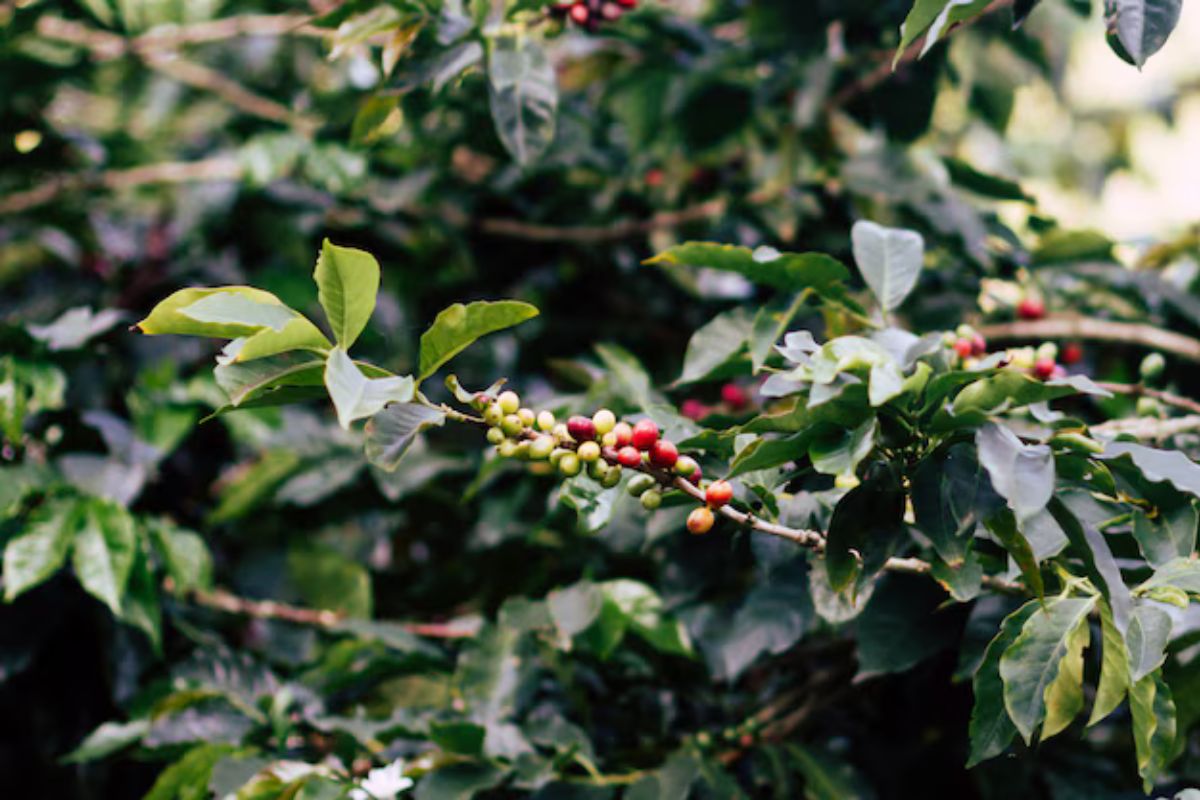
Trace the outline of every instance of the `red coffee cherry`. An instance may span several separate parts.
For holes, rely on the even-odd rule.
[[[954,349],[957,354],[964,359],[970,357],[973,352],[973,346],[970,340],[963,338],[957,340],[954,345]]]
[[[672,442],[665,440],[659,440],[649,450],[650,458],[650,462],[653,466],[664,469],[668,469],[674,466],[680,457],[677,448]]]
[[[1039,379],[1046,380],[1052,377],[1055,373],[1057,365],[1053,359],[1042,358],[1036,361],[1034,368],[1034,373]]]
[[[1061,359],[1064,364],[1071,365],[1079,363],[1083,357],[1083,347],[1078,343],[1072,342],[1064,345],[1061,355]]]
[[[571,7],[569,14],[572,21],[579,25],[586,25],[590,17],[590,12],[587,6],[582,3],[578,3]]]
[[[715,517],[711,509],[705,506],[701,506],[693,510],[689,515],[687,519],[687,528],[689,532],[695,535],[702,535],[708,533],[712,528],[715,521]]]
[[[688,398],[681,404],[681,414],[685,417],[694,421],[699,421],[707,415],[708,411],[707,407],[699,400],[694,398]]]
[[[1041,299],[1032,297],[1026,297],[1020,303],[1017,308],[1017,313],[1020,318],[1024,320],[1039,320],[1045,317],[1046,311],[1045,304]]]
[[[624,8],[631,9],[636,8],[638,0],[614,0],[618,5]]]
[[[633,468],[641,465],[642,461],[641,454],[636,448],[627,445],[619,449],[617,455],[617,460],[623,467]]]
[[[733,487],[728,481],[722,480],[718,480],[708,486],[706,490],[705,497],[707,504],[713,508],[718,509],[729,503],[733,495]]]
[[[985,338],[981,335],[977,333],[971,338],[972,350],[972,355],[977,356],[983,356],[987,351],[987,343]]]
[[[577,442],[593,441],[596,437],[596,428],[592,419],[581,416],[573,416],[568,419],[567,428],[568,434]]]
[[[631,444],[639,450],[648,450],[658,441],[659,435],[659,431],[657,426],[652,420],[644,419],[634,425],[632,432]]]
[[[749,403],[749,397],[745,390],[740,386],[734,383],[726,383],[721,390],[721,398],[732,410],[739,411],[745,408]]]

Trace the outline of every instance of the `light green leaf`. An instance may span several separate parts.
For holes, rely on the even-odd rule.
[[[1191,460],[1181,452],[1157,449],[1130,442],[1109,442],[1100,458],[1105,459],[1129,458],[1149,482],[1169,482],[1179,490],[1200,498],[1200,466]]]
[[[1175,705],[1169,688],[1158,673],[1153,673],[1134,683],[1129,693],[1133,730],[1139,774],[1143,777],[1143,788],[1148,794],[1151,790],[1155,780],[1165,769],[1173,751],[1176,734],[1176,714]]]
[[[1035,554],[1030,543],[1018,525],[1015,517],[1010,509],[1000,509],[984,520],[987,528],[997,539],[1009,554],[1020,569],[1026,585],[1040,599],[1044,593],[1044,584]]]
[[[767,248],[752,249],[744,247],[697,242],[689,242],[676,246],[644,262],[647,265],[707,268],[739,274],[751,281],[783,291],[800,293],[808,289],[818,294],[840,297],[844,292],[844,285],[850,276],[849,270],[836,259],[822,253],[783,253]]]
[[[134,327],[142,333],[149,335],[176,334],[228,339],[250,336],[256,333],[269,323],[280,328],[296,314],[271,293],[247,286],[227,286],[215,288],[194,288],[179,290],[156,305],[149,315]],[[234,303],[238,306],[227,308],[220,304]],[[195,304],[208,301],[197,309]]]
[[[429,428],[443,425],[446,415],[439,410],[415,403],[397,403],[389,406],[373,416],[366,426],[367,439],[365,446],[366,457],[373,464],[389,472],[394,471],[418,434]]]
[[[980,462],[988,472],[996,492],[1005,499],[1016,515],[1019,523],[1030,518],[1046,507],[1054,492],[1055,484],[1055,467],[1052,449],[1044,445],[1026,445],[1006,427],[996,423],[988,423],[978,430],[975,438]]]
[[[318,288],[318,297],[337,342],[344,350],[348,350],[364,329],[374,310],[381,277],[379,264],[371,254],[361,250],[337,246],[325,239],[314,272],[314,279]]]
[[[731,376],[745,370],[737,362],[745,363],[743,356],[753,329],[754,322],[747,309],[739,308],[718,315],[694,333],[689,341],[679,384]]]
[[[1163,47],[1178,23],[1182,9],[1182,0],[1106,0],[1105,5],[1106,16],[1109,30],[1114,31],[1121,47],[1115,51],[1124,58],[1127,54],[1129,60],[1140,69],[1148,59]]]
[[[1088,726],[1094,725],[1108,716],[1121,704],[1130,688],[1131,682],[1129,656],[1124,639],[1115,624],[1111,608],[1106,601],[1100,600],[1099,607],[1103,647],[1100,678],[1091,714],[1088,721]]]
[[[681,623],[665,614],[662,600],[652,588],[643,583],[626,579],[620,579],[599,584],[600,591],[606,600],[614,604],[625,618],[630,629],[660,651],[680,655],[689,655],[694,651],[686,631]]]
[[[817,472],[833,476],[853,474],[861,461],[869,455],[875,445],[878,423],[876,417],[871,417],[861,425],[852,429],[839,428],[832,426],[823,427],[809,446],[808,454]]]
[[[208,784],[215,764],[223,757],[235,751],[233,745],[221,744],[202,744],[190,749],[180,758],[160,773],[157,779],[143,800],[205,800],[209,797]]]
[[[76,525],[76,507],[74,503],[55,499],[35,511],[21,533],[9,540],[4,550],[3,574],[6,600],[11,601],[26,591],[41,583],[55,573],[63,564],[70,549]]]
[[[915,287],[923,265],[924,251],[924,241],[920,234],[909,230],[888,228],[866,220],[857,222],[853,227],[851,234],[855,260],[865,280],[885,313],[899,307]]]
[[[104,723],[91,733],[73,750],[62,758],[62,763],[81,763],[104,758],[140,740],[150,728],[149,719],[136,719],[125,723],[112,721]]]
[[[1044,691],[1046,714],[1041,733],[1042,741],[1048,739],[1065,729],[1081,711],[1084,705],[1083,688],[1083,652],[1090,642],[1090,628],[1086,618],[1067,633],[1065,653],[1059,663],[1058,673]]]
[[[372,604],[372,592],[370,575],[362,564],[347,558],[331,548],[315,544],[307,543],[291,547],[287,556],[288,575],[307,605],[322,609],[342,613],[355,618],[366,619],[371,616]]]
[[[355,420],[374,416],[390,403],[409,403],[414,395],[414,382],[411,376],[368,379],[340,346],[334,348],[327,359],[324,378],[325,385],[336,408],[340,426],[347,430]]]
[[[1002,656],[1019,636],[1026,622],[1039,607],[1037,601],[1029,601],[1004,619],[997,635],[989,644],[973,679],[974,704],[969,727],[971,750],[967,768],[1004,753],[1017,732],[1008,714],[1004,700],[1004,687],[999,668]]]
[[[248,362],[292,351],[303,350],[324,354],[331,345],[327,338],[313,323],[303,316],[296,315],[286,322],[281,329],[265,328],[254,335],[233,340],[224,349],[218,361],[222,363],[233,363]]]
[[[167,574],[174,583],[176,591],[181,592],[210,588],[212,584],[212,558],[204,540],[199,534],[177,527],[170,519],[151,520],[147,527],[150,538],[161,559]]]
[[[1137,592],[1143,594],[1150,590],[1161,587],[1173,587],[1195,595],[1200,593],[1200,561],[1193,558],[1177,558],[1157,568],[1150,578],[1138,587]]]
[[[1134,607],[1125,638],[1129,658],[1130,680],[1136,683],[1162,666],[1166,658],[1166,649],[1169,643],[1173,625],[1171,616],[1164,610],[1152,604],[1140,603]]]
[[[482,764],[462,763],[443,767],[421,779],[417,786],[415,794],[416,800],[471,800],[477,793],[498,785],[504,777],[504,772],[492,766]]]
[[[487,65],[491,114],[497,134],[506,149],[520,165],[525,166],[537,160],[554,140],[558,100],[557,76],[541,42],[523,32],[505,32],[489,38]]]
[[[111,501],[92,498],[81,506],[78,531],[75,537],[73,553],[73,565],[78,580],[88,592],[103,602],[118,616],[122,610],[122,600],[134,561],[138,540],[133,518],[126,509]]]
[[[1069,683],[1072,678],[1069,662],[1065,674],[1062,668],[1064,659],[1073,658],[1073,653],[1080,647],[1077,629],[1087,625],[1087,616],[1097,601],[1093,598],[1055,598],[1047,601],[1045,606],[1036,610],[1023,627],[1020,635],[1001,657],[1000,672],[1004,685],[1005,706],[1015,726],[1027,743],[1032,741],[1034,731],[1046,714],[1048,692],[1060,682]]]
[[[539,312],[534,306],[523,302],[507,300],[494,302],[478,301],[467,305],[455,304],[443,310],[438,316],[431,327],[422,335],[420,343],[420,364],[418,381],[422,381],[476,340],[485,335],[511,327],[537,316]]]

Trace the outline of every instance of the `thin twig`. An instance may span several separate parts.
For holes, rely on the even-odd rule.
[[[1127,384],[1103,382],[1097,385],[1104,389],[1115,394],[1152,398],[1165,405],[1171,406],[1185,410],[1194,415],[1200,415],[1200,402],[1175,394],[1137,384]]]
[[[345,615],[332,611],[299,607],[270,600],[255,600],[237,596],[223,589],[203,590],[196,589],[187,593],[187,598],[197,605],[234,615],[258,619],[275,620],[324,629],[333,629],[346,619]],[[472,630],[451,624],[429,623],[403,623],[404,630],[415,635],[429,638],[452,639],[471,638],[474,634]],[[163,583],[170,590],[172,585],[169,579]]]
[[[1092,433],[1112,435],[1122,434],[1145,440],[1159,440],[1185,433],[1200,431],[1200,415],[1190,415],[1167,419],[1161,419],[1154,417],[1140,417],[1112,420],[1092,427]]]
[[[983,326],[978,332],[987,339],[995,341],[1030,340],[1068,340],[1072,339],[1127,343],[1162,351],[1193,361],[1200,362],[1200,340],[1144,323],[1130,323],[1083,317],[1056,317],[1047,319],[1031,321],[1021,321]]]
[[[482,233],[539,242],[566,242],[580,244],[597,244],[639,237],[658,230],[675,228],[693,222],[713,219],[722,216],[729,206],[724,198],[717,198],[684,209],[658,212],[643,220],[621,220],[608,225],[586,226],[554,226],[523,222],[517,219],[482,219],[476,226]]]

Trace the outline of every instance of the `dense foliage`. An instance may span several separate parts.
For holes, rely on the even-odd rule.
[[[0,606],[0,776],[14,794],[53,797],[423,798],[1050,797],[1187,796],[1197,773],[1200,478],[1200,409],[1187,366],[1200,360],[1200,251],[1194,231],[1135,253],[1101,233],[1062,228],[1017,181],[969,160],[983,136],[1009,166],[1031,161],[1004,144],[1020,85],[1062,81],[1069,30],[1083,23],[1138,67],[1164,46],[1181,13],[1179,0],[1108,0],[1093,23],[1088,2],[655,2],[396,0],[283,4],[83,0],[0,4],[0,315],[0,534],[5,605]],[[1043,153],[1066,183],[1093,184],[1124,159],[1117,144],[1106,161]]]

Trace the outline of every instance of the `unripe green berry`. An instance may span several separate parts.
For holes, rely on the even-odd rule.
[[[503,431],[506,435],[515,437],[519,435],[523,432],[525,427],[520,418],[515,414],[508,414],[504,419],[501,426]]]
[[[1161,353],[1154,352],[1148,355],[1143,359],[1139,368],[1139,372],[1142,379],[1146,381],[1153,381],[1160,377],[1165,369],[1166,364],[1165,359]]]
[[[618,465],[609,465],[605,473],[600,481],[602,487],[607,489],[617,486],[621,479],[622,475],[622,468]],[[600,464],[605,462],[596,462]]]
[[[495,445],[499,445],[505,438],[504,433],[499,427],[493,427],[488,429],[486,436],[488,442]]]
[[[594,480],[601,481],[607,473],[609,468],[607,462],[601,459],[598,459],[587,463],[587,474]]]
[[[1137,416],[1148,417],[1156,417],[1160,415],[1161,411],[1161,405],[1156,399],[1148,397],[1142,397],[1137,400],[1136,410]]]
[[[484,419],[487,424],[493,427],[500,427],[505,416],[503,411],[498,403],[491,403],[484,412]]]
[[[613,412],[608,409],[601,409],[594,414],[592,420],[597,434],[601,436],[613,430],[616,424],[616,418]]]
[[[567,477],[573,477],[579,475],[582,469],[582,464],[575,453],[567,452],[559,461],[557,466],[561,474]]]
[[[959,338],[965,338],[969,339],[972,338],[975,332],[971,326],[964,323],[957,327],[955,332]]]
[[[612,448],[616,449],[618,440],[617,435],[614,431],[610,431],[602,435],[601,440],[602,447]]]
[[[556,421],[554,414],[548,410],[544,410],[537,415],[536,423],[539,430],[546,432],[550,432],[554,429]]]
[[[558,423],[553,426],[552,433],[556,440],[560,442],[568,441],[570,438],[566,425],[562,423]]]
[[[661,506],[663,498],[661,492],[656,489],[651,489],[641,494],[641,503],[644,509],[651,511],[658,509]]]
[[[520,407],[520,399],[518,394],[510,390],[500,394],[497,401],[504,414],[516,414]]]
[[[581,461],[588,462],[595,462],[600,458],[601,452],[600,445],[594,441],[586,441],[578,446],[577,453]]]
[[[677,474],[685,478],[689,477],[695,473],[699,466],[695,459],[689,456],[684,455],[679,457],[675,464],[674,469]]]
[[[549,460],[552,465],[557,466],[558,464],[565,455],[573,453],[572,451],[566,448],[559,447],[555,447],[550,454]]]
[[[530,442],[527,440],[522,440],[516,443],[515,457],[521,460],[529,460],[530,456]]]
[[[638,474],[631,479],[627,487],[628,491],[632,496],[639,497],[643,494],[657,485],[657,481],[653,477],[643,474]]]
[[[1035,352],[1035,360],[1045,360],[1056,361],[1059,353],[1057,344],[1053,342],[1045,342],[1038,347]]]
[[[531,427],[535,424],[536,416],[532,410],[528,408],[520,408],[517,413],[523,424],[527,427]]]
[[[550,457],[555,448],[555,443],[552,437],[545,435],[540,435],[531,442],[529,446],[529,455],[532,460],[544,460]]]
[[[510,439],[505,439],[498,445],[497,450],[498,454],[504,458],[512,458],[516,456],[518,447],[517,442]]]

